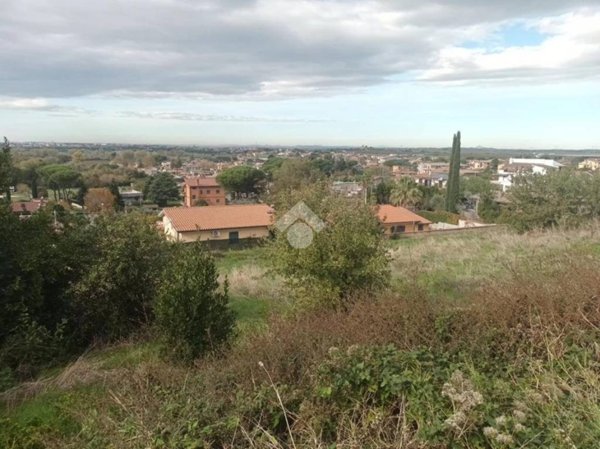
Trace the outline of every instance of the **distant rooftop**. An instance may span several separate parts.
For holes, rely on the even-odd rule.
[[[509,165],[528,165],[545,166],[555,168],[559,168],[564,166],[558,162],[551,159],[545,159],[513,158],[509,158]]]
[[[219,187],[220,185],[215,177],[189,177],[185,179],[185,184],[192,187]]]

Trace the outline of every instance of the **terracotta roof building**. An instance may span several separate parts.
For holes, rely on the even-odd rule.
[[[234,243],[244,239],[255,239],[269,237],[269,228],[273,223],[273,209],[266,205],[254,204],[252,205],[240,205],[166,208],[162,211],[163,218],[164,232],[170,240],[189,242],[198,240],[205,241],[214,240],[227,241]]]
[[[390,205],[380,205],[377,209],[377,216],[379,220],[383,225],[385,229],[385,235],[392,237],[405,233],[425,232],[430,230],[431,222],[428,220],[403,207],[398,207]]]
[[[184,205],[187,207],[191,207],[204,204],[213,206],[226,204],[225,190],[220,185],[215,177],[196,177],[192,178],[186,178],[184,182]]]
[[[30,201],[25,201],[15,202],[11,203],[11,209],[14,214],[21,216],[27,216],[31,215],[37,211],[44,206],[45,202],[42,200],[35,199]]]

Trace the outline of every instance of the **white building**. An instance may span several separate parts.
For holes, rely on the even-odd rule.
[[[578,164],[578,168],[582,170],[589,170],[593,171],[600,170],[600,159],[596,158],[597,159],[587,159]]]
[[[515,177],[526,174],[546,175],[549,171],[560,170],[564,165],[550,159],[536,159],[514,158],[510,158],[508,164],[499,167],[497,174],[498,174],[498,179],[497,183],[502,187],[502,191],[506,192],[512,187]]]

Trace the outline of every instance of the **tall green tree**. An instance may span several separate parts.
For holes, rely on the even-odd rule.
[[[9,204],[11,201],[11,193],[10,188],[12,184],[13,178],[13,169],[11,151],[10,143],[6,137],[4,137],[4,142],[2,146],[2,150],[0,153],[0,192],[4,193],[5,199]]]
[[[305,186],[310,185],[322,179],[324,175],[315,167],[311,161],[305,159],[295,158],[290,158],[283,161],[279,167],[272,172],[273,183],[271,191],[275,196],[286,193],[290,193],[296,190],[301,189]]]
[[[165,207],[171,201],[177,201],[180,197],[180,190],[174,177],[169,173],[164,172],[156,175],[149,179],[144,189],[144,197],[149,200],[156,203],[160,207]]]
[[[39,198],[39,193],[38,189],[39,187],[39,180],[40,176],[38,170],[41,165],[41,160],[26,160],[20,167],[21,178],[21,182],[25,183],[29,186],[31,190],[31,194],[33,198]]]
[[[109,189],[113,196],[114,196],[115,200],[114,206],[117,211],[123,210],[124,206],[123,200],[121,195],[120,192],[119,187],[115,180],[113,179],[109,185]]]
[[[394,188],[395,184],[390,181],[383,180],[379,182],[371,192],[371,196],[376,204],[389,204],[390,200],[390,196]]]
[[[60,164],[45,165],[38,169],[38,173],[44,182],[45,186],[53,190],[55,200],[65,199],[66,200],[70,199],[71,193],[70,189],[79,187],[81,180],[81,174],[69,166]]]
[[[453,143],[450,161],[449,176],[447,184],[446,201],[446,210],[453,213],[457,213],[457,206],[460,196],[460,168],[461,136],[460,130],[453,137]]]
[[[169,355],[184,361],[191,361],[208,352],[212,352],[226,343],[233,333],[235,322],[235,316],[228,303],[227,281],[221,289],[218,280],[218,273],[214,260],[201,242],[189,245],[180,245],[165,270],[154,307],[156,318],[156,324],[163,338],[166,351]]]
[[[232,167],[221,172],[217,177],[218,182],[228,191],[235,194],[242,193],[256,193],[260,191],[260,183],[266,179],[266,173],[260,170],[243,164],[242,166]]]

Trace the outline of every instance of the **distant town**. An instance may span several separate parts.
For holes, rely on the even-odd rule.
[[[267,238],[274,223],[273,196],[278,184],[295,183],[277,175],[286,165],[291,177],[313,176],[327,183],[335,195],[372,203],[388,237],[417,233],[493,226],[503,207],[510,203],[507,193],[518,179],[525,175],[544,175],[566,168],[580,172],[600,171],[600,151],[536,151],[463,148],[460,157],[459,176],[463,185],[455,214],[439,214],[448,211],[443,198],[447,190],[451,169],[451,149],[420,149],[296,147],[232,147],[224,148],[94,144],[15,143],[11,145],[16,172],[11,188],[13,213],[25,218],[51,203],[86,214],[139,210],[157,215],[157,225],[167,238],[178,241],[222,241],[234,244],[240,241]],[[486,202],[488,210],[482,210],[482,202]]]

